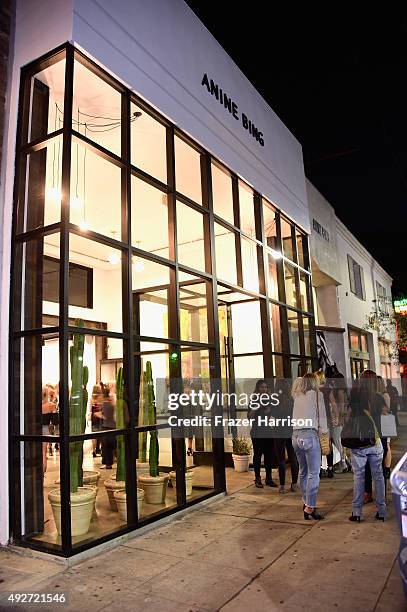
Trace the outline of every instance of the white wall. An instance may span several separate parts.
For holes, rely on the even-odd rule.
[[[385,288],[387,295],[391,297],[391,289],[392,279],[378,263],[351,233],[338,218],[336,221],[337,233],[338,265],[341,283],[338,287],[338,292],[342,325],[345,329],[349,325],[362,329],[366,326],[366,317],[374,311],[376,296],[376,280]],[[348,253],[363,269],[365,293],[364,301],[351,292],[347,258]],[[380,374],[380,360],[377,333],[369,328],[368,333],[372,335],[372,345],[369,349],[371,354],[371,367]],[[347,333],[344,333],[344,341],[345,357],[347,369],[347,375],[350,376],[349,352]]]
[[[8,518],[8,422],[7,414],[8,406],[8,328],[9,304],[12,201],[14,174],[15,148],[20,71],[21,66],[59,45],[62,41],[70,39],[72,26],[72,2],[68,0],[17,0],[14,45],[12,49],[13,63],[10,82],[8,123],[5,135],[1,175],[4,179],[1,187],[0,208],[3,247],[1,261],[0,343],[0,387],[1,391],[0,404],[0,462],[3,467],[3,477],[0,482],[0,544],[5,544],[8,540],[9,529]]]

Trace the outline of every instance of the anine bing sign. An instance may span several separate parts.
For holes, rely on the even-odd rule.
[[[205,73],[200,84],[205,87],[209,93],[215,97],[219,102],[236,120],[240,121],[244,129],[248,131],[257,142],[263,147],[264,145],[264,140],[263,133],[257,129],[253,122],[249,119],[245,113],[239,114],[238,104],[223,91],[221,87],[212,80],[208,78],[207,74]]]

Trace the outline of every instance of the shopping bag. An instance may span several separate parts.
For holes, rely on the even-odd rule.
[[[395,415],[391,414],[387,414],[385,415],[381,415],[381,433],[383,438],[390,437],[397,437],[397,433],[396,420]]]

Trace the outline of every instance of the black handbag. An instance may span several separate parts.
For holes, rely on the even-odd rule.
[[[368,413],[365,412],[355,416],[351,416],[342,429],[341,438],[342,446],[346,448],[352,449],[372,447],[376,444],[377,431],[373,419]]]

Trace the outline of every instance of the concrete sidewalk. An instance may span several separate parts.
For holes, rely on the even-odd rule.
[[[336,475],[333,480],[322,479],[319,496],[319,508],[326,517],[324,521],[311,523],[303,521],[301,501],[298,493],[279,494],[275,489],[256,489],[252,484],[252,475],[245,474],[244,481],[234,477],[232,486],[236,491],[224,499],[144,535],[135,537],[115,549],[68,569],[53,561],[26,558],[9,551],[0,551],[0,591],[58,593],[68,593],[69,605],[22,605],[0,609],[45,610],[127,611],[149,611],[172,612],[219,610],[230,612],[250,610],[255,611],[339,610],[391,612],[406,611],[406,606],[395,561],[399,543],[390,494],[388,494],[390,519],[383,524],[374,520],[375,508],[372,504],[365,507],[365,520],[362,524],[349,523],[348,518],[351,512],[352,474]],[[407,427],[402,427],[402,435],[392,451],[396,459],[405,445]]]

